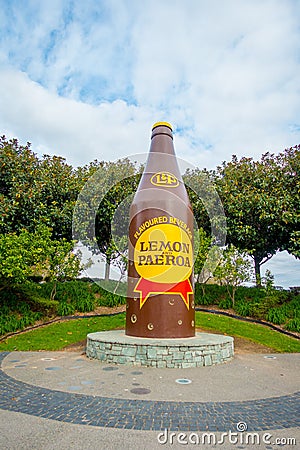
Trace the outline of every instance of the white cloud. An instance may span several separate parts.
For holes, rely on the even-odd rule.
[[[111,160],[134,153],[147,152],[149,131],[143,124],[153,120],[150,112],[133,106],[128,106],[124,101],[118,100],[111,103],[103,103],[97,106],[81,103],[71,99],[62,98],[50,92],[31,80],[24,74],[11,71],[1,71],[0,76],[0,93],[2,107],[0,113],[0,121],[2,125],[2,131],[11,134],[14,130],[18,131],[17,136],[20,140],[33,142],[33,150],[39,149],[43,153],[58,154],[67,157],[68,163],[77,164],[86,163],[95,159]]]
[[[279,252],[272,258],[268,262],[261,266],[262,277],[267,269],[271,271],[274,276],[274,281],[275,285],[284,287],[286,289],[290,287],[296,286],[300,286],[300,275],[299,277],[300,269],[300,260],[295,260],[297,259],[285,251],[283,252]]]
[[[159,6],[159,13],[147,2],[133,32],[137,50],[137,62],[134,73],[134,83],[136,95],[140,103],[161,104],[173,115],[176,123],[191,124],[194,129],[193,137],[212,145],[210,163],[228,159],[232,153],[257,156],[268,150],[278,151],[296,143],[300,136],[290,134],[289,125],[300,112],[297,50],[299,39],[299,32],[290,2],[232,2],[199,2],[175,3],[171,10],[169,1]]]
[[[212,168],[234,155],[258,158],[266,151],[277,152],[300,142],[300,100],[299,61],[300,31],[299,27],[300,3],[294,0],[229,0],[225,2],[218,0],[166,0],[162,2],[155,0],[117,0],[74,2],[66,0],[53,0],[49,2],[27,1],[26,6],[20,1],[9,2],[0,0],[0,114],[1,134],[19,138],[20,142],[32,141],[34,151],[63,155],[70,164],[84,164],[94,159],[114,159],[130,154],[148,151],[151,124],[159,120],[167,120],[175,125],[175,144],[178,155],[200,167]]]
[[[145,134],[139,142],[147,151],[149,131],[153,120],[168,120],[179,129],[176,138],[178,155],[189,157],[197,165],[211,168],[235,154],[257,157],[269,150],[276,152],[300,142],[299,122],[300,112],[299,73],[299,5],[293,1],[267,0],[212,2],[190,0],[183,2],[179,1],[111,2],[72,2],[56,0],[50,3],[30,2],[25,14],[18,2],[12,3],[2,15],[7,28],[2,34],[1,59],[4,67],[23,72],[46,89],[44,97],[46,116],[36,121],[37,113],[30,111],[25,120],[17,112],[24,109],[24,100],[14,94],[20,90],[17,73],[8,82],[11,87],[9,100],[15,107],[14,114],[8,115],[4,101],[0,107],[7,129],[19,137],[30,138],[37,147],[45,146],[68,156],[69,160],[86,163],[97,150],[91,146],[102,141],[104,149],[112,143],[114,147],[102,153],[123,156],[123,145],[136,141],[135,133],[140,133],[141,126]],[[40,111],[41,92],[31,84],[31,110]],[[90,144],[87,152],[80,153],[78,149],[87,139]],[[128,121],[136,125],[132,127],[132,140],[129,135]],[[111,111],[115,125],[106,123]],[[110,129],[110,139],[103,132],[104,128]],[[130,141],[121,142],[125,135]],[[7,71],[2,73],[2,79],[6,78]]]

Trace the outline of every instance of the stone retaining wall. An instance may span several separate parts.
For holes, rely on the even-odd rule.
[[[87,348],[86,353],[89,358],[95,358],[104,362],[137,366],[149,366],[161,368],[183,368],[205,366],[209,366],[226,362],[231,360],[234,354],[233,345],[233,338],[229,336],[216,335],[204,333],[197,333],[195,337],[182,339],[152,339],[131,337],[124,334],[124,331],[114,330],[115,331],[92,333],[87,336]]]

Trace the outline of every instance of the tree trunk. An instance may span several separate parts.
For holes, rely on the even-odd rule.
[[[254,260],[255,272],[256,285],[257,287],[261,287],[261,279],[260,268],[261,258],[257,257],[259,256],[254,256]]]
[[[235,303],[235,298],[236,288],[237,288],[236,286],[232,286],[232,305],[234,309]]]
[[[122,272],[117,283],[113,292],[113,294],[116,294],[118,288],[123,277],[123,276]]]
[[[57,281],[54,281],[53,287],[50,295],[50,300],[54,300],[56,294],[57,286]]]
[[[109,281],[110,271],[110,259],[106,258],[105,273],[105,281]]]

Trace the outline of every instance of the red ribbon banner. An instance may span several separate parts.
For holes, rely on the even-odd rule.
[[[176,284],[172,283],[163,283],[153,282],[144,278],[140,278],[137,284],[134,289],[135,292],[140,292],[140,309],[151,294],[168,294],[170,293],[179,294],[183,300],[188,310],[189,308],[189,302],[188,295],[194,293],[189,278]]]

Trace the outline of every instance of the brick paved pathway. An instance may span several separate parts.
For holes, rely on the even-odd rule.
[[[257,431],[269,429],[282,429],[300,426],[300,392],[287,395],[256,400],[223,402],[185,402],[111,398],[58,391],[32,385],[14,379],[1,370],[0,375],[1,396],[0,401],[0,409],[18,412],[49,419],[77,424],[85,424],[102,427],[131,429],[138,430],[162,430],[166,428],[170,430],[201,431],[222,431],[235,430],[238,422],[242,421],[248,423],[248,431]],[[4,359],[7,353],[2,352],[0,356],[0,363]]]

